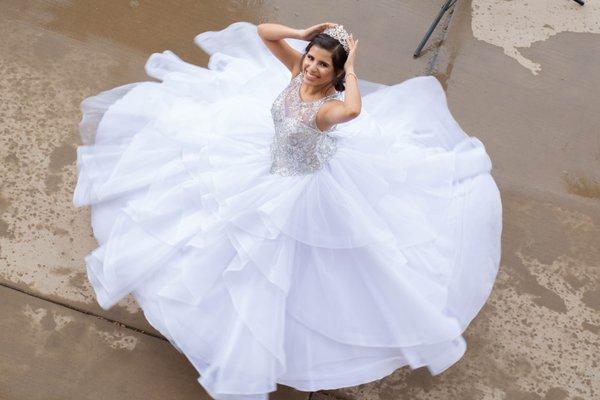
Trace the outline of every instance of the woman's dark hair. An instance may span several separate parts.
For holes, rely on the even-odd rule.
[[[348,56],[345,50],[339,41],[328,35],[323,33],[320,33],[312,39],[306,47],[304,55],[302,57],[301,66],[304,61],[304,58],[312,46],[316,45],[326,50],[331,51],[332,61],[335,77],[332,83],[336,90],[341,91],[345,90],[344,82],[345,78],[345,71],[338,77],[339,72],[344,71],[344,66]]]

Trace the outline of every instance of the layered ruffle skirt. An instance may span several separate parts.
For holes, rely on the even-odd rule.
[[[158,80],[124,85],[83,100],[80,130],[84,144],[77,148],[77,181],[73,201],[76,206],[91,205],[93,231],[99,246],[85,258],[88,276],[101,307],[107,309],[132,292],[150,324],[163,334],[199,371],[199,382],[215,400],[266,400],[279,383],[305,391],[353,386],[382,378],[403,366],[425,367],[437,375],[462,358],[467,345],[461,335],[489,297],[499,267],[502,209],[498,187],[490,174],[491,162],[482,142],[466,134],[450,114],[442,86],[433,76],[419,76],[391,86],[360,80],[363,108],[358,118],[338,126],[331,134],[338,138],[338,151],[323,169],[311,174],[286,177],[268,173],[271,163],[269,148],[274,135],[270,109],[272,102],[290,81],[291,73],[264,47],[253,24],[238,21],[219,32],[203,32],[194,40],[211,57],[207,68],[186,63],[169,51],[151,55],[146,64],[147,73]],[[305,42],[290,39],[289,43],[302,52]]]

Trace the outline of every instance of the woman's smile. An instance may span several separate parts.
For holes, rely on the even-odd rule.
[[[309,73],[307,69],[305,72],[305,74],[306,78],[311,81],[317,80],[318,78],[318,77]]]

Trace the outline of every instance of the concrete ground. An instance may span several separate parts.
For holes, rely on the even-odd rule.
[[[402,368],[383,380],[350,388],[309,394],[281,386],[272,399],[419,400],[457,399],[466,400],[590,400],[600,398],[600,112],[600,35],[600,5],[591,0],[583,8],[570,0],[459,0],[453,12],[443,19],[419,59],[412,59],[412,52],[444,1],[373,1],[182,0],[107,0],[102,2],[51,0],[0,0],[0,332],[0,399],[210,399],[196,381],[196,370],[149,325],[131,296],[107,312],[98,307],[86,278],[83,257],[96,247],[89,223],[89,208],[74,209],[71,202],[75,179],[75,149],[78,144],[79,101],[88,96],[121,84],[148,79],[142,69],[150,53],[170,49],[188,61],[206,66],[206,56],[191,43],[197,32],[221,29],[233,21],[278,22],[302,28],[325,20],[343,23],[360,40],[356,71],[363,78],[392,85],[415,75],[433,74],[444,84],[452,113],[466,132],[481,139],[486,145],[502,196],[504,215],[502,264],[491,298],[465,334],[469,349],[461,361],[444,373],[433,378],[426,370]]]

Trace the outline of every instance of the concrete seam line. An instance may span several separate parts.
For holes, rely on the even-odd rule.
[[[23,293],[24,294],[60,306],[91,316],[104,320],[139,333],[159,339],[165,341],[169,341],[163,337],[123,323],[117,320],[114,320],[94,313],[71,305],[70,304],[58,301],[42,296],[32,293],[18,287],[9,285],[5,283],[0,283],[0,286]]]

